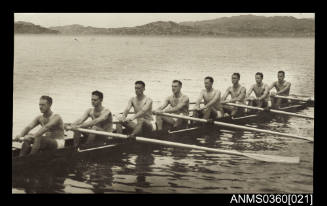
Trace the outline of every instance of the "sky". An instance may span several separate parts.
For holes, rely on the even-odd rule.
[[[314,13],[14,13],[14,21],[25,21],[33,23],[44,27],[59,26],[75,24],[81,24],[79,25],[98,27],[107,28],[128,27],[137,26],[145,24],[156,21],[173,21],[178,23],[185,21],[196,21],[213,19],[217,18],[234,16],[251,14],[261,16],[292,16],[296,18],[314,18]]]

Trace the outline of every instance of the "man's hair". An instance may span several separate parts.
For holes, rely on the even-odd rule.
[[[145,87],[145,83],[142,81],[137,81],[136,80],[135,85],[138,84],[143,85],[141,86]]]
[[[53,100],[51,100],[53,99],[49,96],[44,95],[39,98],[47,101],[49,105],[52,105]]]
[[[260,78],[263,78],[263,73],[259,72],[258,72],[254,75],[258,75],[262,77]]]
[[[281,70],[277,72],[279,73],[277,74],[282,73],[283,75],[284,76],[285,76],[285,72]]]
[[[208,76],[203,79],[206,79],[204,80],[209,79],[212,84],[214,81],[214,79],[212,77]]]
[[[238,73],[233,73],[232,76],[234,76],[234,75],[238,77],[239,80],[240,78],[240,74]]]
[[[178,83],[180,87],[181,85],[182,87],[182,82],[179,80],[173,80],[172,83]]]
[[[95,91],[94,92],[93,90],[92,95],[96,95],[97,96],[102,100],[103,100],[103,93],[97,90]]]

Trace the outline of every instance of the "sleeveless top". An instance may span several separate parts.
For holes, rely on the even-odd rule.
[[[254,92],[257,98],[258,97],[259,97],[263,95],[266,89],[267,88],[269,87],[265,84],[263,82],[262,84],[259,88],[257,84],[256,83],[253,87]],[[269,95],[268,95],[262,100],[267,101],[269,100]]]
[[[204,105],[208,104],[212,99],[218,91],[219,90],[213,89],[214,92],[212,96],[211,94],[211,97],[207,98],[206,95],[208,94],[206,90],[204,90],[205,93],[203,97],[204,103]],[[223,109],[223,107],[219,100],[217,101],[211,106],[215,109],[219,111],[222,111]]]
[[[141,101],[137,100],[137,97],[133,97],[132,100],[132,105],[134,109],[135,114],[136,113],[140,111],[147,102],[151,101],[151,99],[149,97],[145,96],[146,97],[142,100]],[[153,120],[152,113],[152,104],[148,111],[145,112],[142,117],[138,117],[140,118],[144,118],[146,120],[151,121]]]
[[[276,80],[275,84],[274,84],[277,91],[277,92],[285,88],[287,83],[285,80],[281,85],[278,80],[277,82]],[[288,96],[290,92],[290,89],[289,89],[284,92],[279,94],[279,95],[284,96]]]
[[[180,109],[179,111],[173,113],[180,114],[188,115],[189,113],[189,97],[181,93],[181,96],[177,98],[173,95],[172,95],[168,97],[168,101],[172,108],[176,107],[179,103],[181,101],[184,99],[187,99],[187,104]]]
[[[50,128],[49,129],[44,135],[55,139],[63,139],[64,137],[64,127],[62,119],[60,117],[59,123],[58,123]],[[45,127],[45,126],[50,120],[53,117],[54,113],[53,113],[49,116],[51,117],[46,118],[42,115],[39,120],[41,127]]]
[[[235,98],[237,98],[241,93],[242,88],[246,89],[245,88],[245,87],[241,86],[243,85],[240,85],[237,91],[235,91],[233,86],[229,87],[229,91],[232,99]],[[243,98],[239,100],[239,102],[244,103],[245,103],[245,94]]]
[[[112,131],[112,116],[113,115],[109,114],[107,119],[104,121],[97,124],[95,125],[105,130],[106,131]],[[101,112],[107,108],[102,107],[104,108],[99,112],[96,113],[99,115],[95,115],[94,110],[94,108],[92,108],[89,114],[89,115],[91,118],[93,120],[97,118],[101,115]]]

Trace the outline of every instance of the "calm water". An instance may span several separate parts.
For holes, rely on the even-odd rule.
[[[13,128],[13,134],[17,134],[39,113],[38,100],[41,95],[49,95],[54,98],[53,111],[60,114],[65,122],[71,122],[80,117],[85,110],[91,106],[90,93],[97,89],[104,92],[104,106],[109,107],[113,113],[120,113],[125,107],[128,99],[134,95],[134,81],[143,80],[146,84],[146,94],[155,101],[154,108],[171,92],[171,80],[180,79],[183,83],[182,91],[194,101],[203,87],[203,78],[209,75],[215,78],[214,87],[224,92],[231,83],[230,77],[233,72],[240,72],[241,82],[247,89],[254,83],[254,74],[258,71],[264,72],[264,82],[270,84],[277,79],[277,70],[285,70],[287,80],[292,83],[291,93],[314,96],[314,39],[286,38],[190,38],[81,36],[74,40],[75,36],[59,36],[20,35],[15,36]],[[221,154],[212,154],[196,151],[157,147],[117,154],[113,157],[101,156],[79,160],[61,166],[58,170],[45,171],[29,176],[23,175],[13,176],[13,193],[53,192],[64,193],[211,193],[282,192],[313,192],[313,144],[304,141],[248,132],[221,130],[220,133],[208,138],[200,136],[190,143],[226,149],[236,149],[245,152],[291,156],[300,156],[301,160],[300,164],[280,164],[259,162],[251,159]],[[285,118],[248,125],[250,126],[306,136],[313,136],[314,121],[297,118]],[[308,108],[299,113],[313,115],[314,109]]]

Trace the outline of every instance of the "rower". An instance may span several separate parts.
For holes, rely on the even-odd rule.
[[[263,74],[261,72],[257,72],[255,75],[256,84],[252,85],[247,93],[246,98],[249,102],[250,107],[251,106],[255,106],[264,108],[268,109],[269,108],[271,103],[269,100],[269,89],[268,85],[262,82],[263,78]],[[250,96],[253,91],[255,93],[255,97],[251,96]]]
[[[126,127],[128,129],[132,130],[131,134],[127,136],[129,137],[127,138],[134,140],[136,136],[137,135],[145,132],[149,132],[153,131],[152,120],[153,122],[152,113],[152,99],[144,95],[145,85],[146,84],[142,81],[136,81],[135,84],[135,90],[136,96],[131,98],[128,102],[128,104],[126,108],[121,117],[118,118],[118,119],[122,126]],[[131,117],[127,117],[127,116],[129,112],[132,107],[133,107],[135,114]],[[133,122],[135,119],[137,123]]]
[[[101,131],[112,132],[113,128],[112,127],[112,114],[110,110],[102,106],[103,97],[103,93],[99,91],[93,91],[91,94],[91,102],[93,107],[86,110],[82,116],[70,125],[65,125],[65,129],[87,128],[94,130]],[[93,134],[89,134],[86,141],[85,146],[90,146],[95,143],[103,143],[105,140],[103,136],[98,136]],[[77,131],[74,131],[74,147],[77,148],[80,144],[81,133]],[[88,118],[92,119],[91,121],[85,122]]]
[[[63,148],[65,143],[64,136],[64,130],[63,121],[59,114],[54,114],[51,110],[52,98],[48,96],[41,96],[39,102],[39,107],[42,114],[38,116],[18,135],[13,139],[16,141],[23,139],[24,143],[22,144],[22,148],[20,152],[20,156],[25,156],[29,154],[33,154],[39,151],[44,150],[53,150]],[[42,126],[35,134],[28,133],[38,125]]]
[[[226,92],[225,93],[222,97],[222,104],[227,103],[245,104],[245,101],[246,91],[245,87],[239,84],[240,76],[240,74],[238,73],[233,73],[231,78],[232,82],[233,85],[227,88]],[[242,112],[244,109],[232,106],[227,105],[223,105],[224,112],[226,112],[233,117],[238,113]],[[226,100],[229,95],[231,96],[231,99],[227,100]]]
[[[171,113],[188,116],[189,114],[189,97],[185,95],[181,92],[182,84],[182,82],[178,80],[174,80],[172,83],[172,92],[173,94],[165,99],[163,103],[158,109],[153,112],[154,114],[167,113]],[[168,126],[170,130],[172,126],[175,129],[183,129],[187,127],[187,125],[188,121],[186,120],[175,118],[157,115],[156,118],[156,122],[157,128],[160,132],[163,128],[164,123],[169,125]],[[169,104],[170,108],[165,109]]]
[[[278,81],[273,82],[271,86],[269,87],[269,91],[273,88],[275,88],[277,92],[271,92],[271,95],[272,107],[277,109],[280,108],[280,107],[283,103],[284,105],[288,103],[288,100],[274,97],[276,95],[285,96],[289,96],[290,91],[291,83],[284,80],[285,76],[285,72],[283,71],[278,71]]]
[[[194,117],[198,117],[206,119],[213,121],[214,119],[223,117],[223,109],[221,103],[220,104],[221,93],[218,89],[214,89],[213,86],[214,79],[209,76],[204,78],[204,82],[205,88],[200,93],[200,95],[196,102],[195,106]],[[203,99],[204,103],[204,107],[200,108],[200,104]]]

